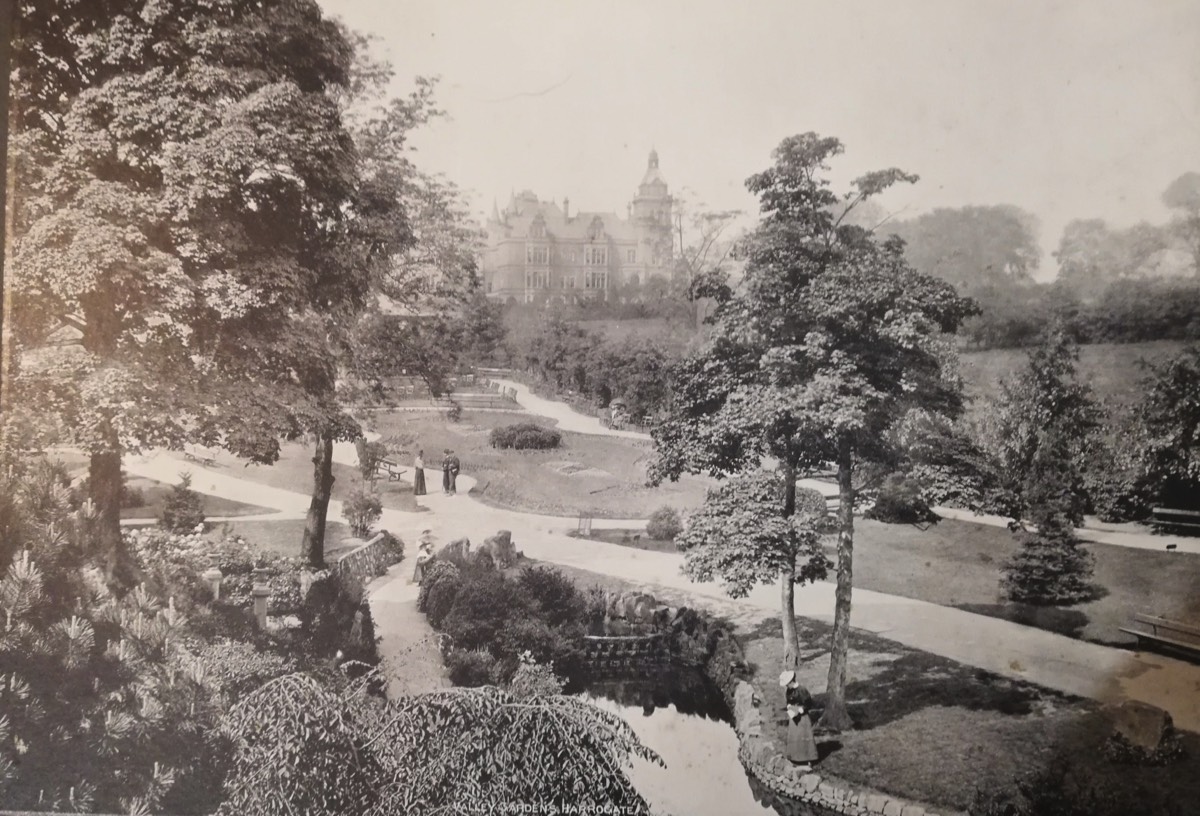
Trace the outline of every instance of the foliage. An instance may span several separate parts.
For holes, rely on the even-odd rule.
[[[646,531],[647,535],[656,540],[673,541],[683,528],[678,511],[671,507],[665,506],[653,512],[647,522]]]
[[[901,473],[893,473],[886,477],[871,508],[865,512],[866,517],[892,524],[911,524],[934,523],[939,518],[924,498],[921,486],[916,480]]]
[[[1150,370],[1145,386],[1145,395],[1138,409],[1138,417],[1145,434],[1142,451],[1147,494],[1161,504],[1174,507],[1200,509],[1200,390],[1200,344],[1193,344],[1172,360]]]
[[[561,694],[565,685],[549,666],[536,662],[531,654],[522,654],[520,658],[520,663],[509,684],[509,691],[516,699],[530,699]]]
[[[1055,491],[1068,501],[1061,508],[1071,522],[1080,524],[1088,503],[1083,474],[1100,424],[1100,414],[1089,387],[1079,381],[1077,371],[1078,347],[1057,327],[1047,331],[1039,345],[1030,350],[1026,368],[1014,380],[1003,382],[995,425],[990,443],[1006,474],[1009,488],[1017,497],[1023,513],[1035,512],[1037,503],[1046,491]],[[1056,448],[1039,461],[1040,452],[1051,446]]]
[[[1167,800],[1170,793],[1157,786],[1149,787],[1142,783],[1131,784],[1124,774],[1109,771],[1101,773],[1065,758],[1056,758],[1051,763],[1016,780],[1015,791],[979,791],[968,810],[969,816],[1122,816],[1135,813],[1147,816],[1184,816],[1187,804]]]
[[[525,422],[504,426],[496,427],[490,432],[489,439],[491,446],[502,449],[524,449],[545,450],[559,447],[562,437],[559,431],[531,422]]]
[[[298,612],[302,627],[308,639],[308,647],[318,657],[329,658],[340,652],[348,659],[374,665],[379,660],[373,617],[362,583],[351,577],[335,572],[318,575],[311,585]]]
[[[360,436],[355,442],[358,459],[360,474],[364,481],[372,481],[380,464],[390,455],[387,445],[378,441],[369,441]]]
[[[792,574],[798,584],[824,579],[829,563],[819,542],[827,514],[824,499],[813,491],[797,491],[797,512],[790,516],[784,514],[784,483],[776,471],[759,471],[710,489],[704,505],[689,517],[686,528],[676,539],[676,546],[685,556],[684,570],[693,580],[704,581],[720,578],[725,581],[726,591],[733,597],[745,597],[757,583],[774,583],[783,574]]]
[[[169,532],[181,533],[193,531],[204,522],[205,516],[202,496],[190,488],[191,474],[182,473],[178,484],[174,485],[165,499],[159,521],[160,525]]]
[[[451,636],[456,646],[466,649],[487,647],[496,641],[498,634],[507,621],[524,615],[528,608],[524,598],[517,589],[515,584],[499,572],[469,572],[459,591],[449,615],[442,622],[443,630]]]
[[[586,610],[586,601],[570,579],[554,568],[542,566],[534,566],[523,569],[517,578],[517,583],[520,590],[528,599],[540,618],[552,626],[559,626],[583,620]]]
[[[372,528],[382,515],[382,504],[379,495],[372,490],[359,487],[344,501],[342,513],[355,536],[364,538],[369,535]]]
[[[464,649],[454,648],[445,659],[450,681],[460,687],[475,687],[499,684],[500,670],[497,659],[487,649]]]
[[[1174,216],[1169,228],[1173,234],[1183,245],[1192,257],[1193,270],[1200,275],[1200,173],[1189,171],[1176,178],[1162,194],[1163,203],[1173,210]]]
[[[843,151],[840,141],[810,133],[786,138],[773,153],[774,165],[749,179],[746,186],[759,197],[762,221],[746,243],[747,269],[739,291],[716,309],[712,341],[676,368],[671,411],[653,431],[656,448],[651,479],[674,478],[685,472],[725,475],[757,468],[765,455],[779,462],[785,488],[781,514],[791,515],[796,474],[836,464],[838,470],[841,516],[837,605],[825,724],[840,728],[850,724],[844,700],[850,610],[856,467],[862,463],[895,460],[887,431],[913,407],[952,417],[961,410],[961,386],[947,371],[947,339],[975,309],[946,282],[914,271],[904,259],[900,240],[878,243],[865,229],[845,222],[855,208],[894,184],[917,179],[895,168],[863,174],[841,198],[829,189],[827,161]],[[788,574],[787,547],[732,577],[739,588],[765,579],[764,566]],[[785,660],[794,661],[799,652],[794,627],[785,632]],[[716,570],[721,561],[703,548],[700,573]],[[793,532],[789,525],[773,539],[790,543]],[[785,626],[795,620],[791,608],[784,608]],[[784,607],[792,605],[791,595],[784,591]]]
[[[437,627],[441,626],[454,607],[455,601],[463,583],[456,568],[456,572],[438,575],[436,579],[429,587],[426,597],[425,610],[432,626]]]
[[[429,561],[426,565],[418,596],[418,610],[422,612],[427,611],[429,593],[438,582],[446,578],[459,579],[459,566],[439,557]]]

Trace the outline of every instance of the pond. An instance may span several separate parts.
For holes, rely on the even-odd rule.
[[[738,741],[729,709],[720,692],[703,673],[694,669],[664,668],[628,678],[592,677],[571,690],[603,709],[617,714],[628,722],[643,743],[663,757],[666,769],[636,759],[630,778],[658,814],[675,816],[824,816],[827,812],[773,795],[747,774],[738,757]]]

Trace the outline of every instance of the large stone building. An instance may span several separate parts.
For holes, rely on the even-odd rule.
[[[540,201],[530,190],[514,196],[502,212],[495,205],[486,226],[486,245],[480,260],[480,271],[489,297],[512,302],[535,302],[552,299],[571,303],[587,297],[611,298],[615,292],[631,292],[654,275],[669,276],[672,257],[672,199],[658,165],[658,154],[652,150],[644,176],[625,218],[610,212],[571,212],[569,202]]]

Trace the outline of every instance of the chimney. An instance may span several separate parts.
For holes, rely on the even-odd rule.
[[[569,211],[569,198],[564,196],[563,205],[564,219],[569,220],[570,216]]]

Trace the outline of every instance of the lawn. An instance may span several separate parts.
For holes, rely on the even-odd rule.
[[[638,529],[623,529],[593,529],[588,535],[580,535],[574,531],[570,531],[568,535],[581,538],[626,546],[644,550],[663,552],[677,552],[676,547],[673,540],[654,539],[649,536],[644,528]]]
[[[429,460],[437,460],[444,448],[452,448],[462,461],[463,473],[479,480],[472,494],[483,502],[510,509],[570,517],[586,511],[599,518],[645,518],[664,504],[683,509],[699,506],[710,481],[693,477],[651,488],[645,484],[646,470],[652,451],[649,441],[565,433],[559,449],[543,451],[496,450],[491,447],[487,437],[492,428],[517,422],[533,422],[553,428],[553,421],[525,415],[465,411],[457,424],[442,416],[425,413],[400,412],[372,417],[372,427],[386,439],[404,440],[407,451],[401,457],[406,463],[413,447],[420,444]],[[427,478],[437,478],[437,473],[427,470]]]
[[[121,508],[121,518],[126,519],[158,518],[161,514],[166,497],[172,492],[172,486],[154,480],[139,478],[128,478],[127,485],[130,490],[138,490],[143,500],[138,506]],[[275,512],[270,508],[266,508],[208,495],[202,494],[205,517],[231,517],[264,514]]]
[[[855,519],[855,586],[1008,619],[1078,638],[1105,644],[1132,645],[1134,638],[1118,631],[1135,612],[1155,612],[1171,618],[1198,619],[1196,587],[1200,586],[1200,556],[1089,543],[1085,545],[1096,557],[1095,581],[1108,593],[1097,600],[1067,609],[1031,608],[1002,601],[999,588],[1000,567],[1017,549],[1016,537],[1003,528],[945,519],[929,528]]]
[[[1122,406],[1133,404],[1141,395],[1140,382],[1145,373],[1139,365],[1139,359],[1159,364],[1174,357],[1185,344],[1179,341],[1156,341],[1147,343],[1086,345],[1080,348],[1079,369],[1082,379],[1090,384],[1098,398]],[[1027,351],[1023,349],[997,349],[960,354],[960,367],[966,393],[973,399],[968,412],[979,412],[999,398],[1001,381],[1016,374],[1026,363]]]
[[[296,519],[277,521],[232,521],[220,523],[208,534],[214,541],[227,536],[240,536],[261,550],[292,557],[299,557],[302,537],[305,526],[305,520]],[[329,519],[326,524],[325,555],[331,559],[340,551],[349,548],[341,542],[352,537],[349,526]]]

